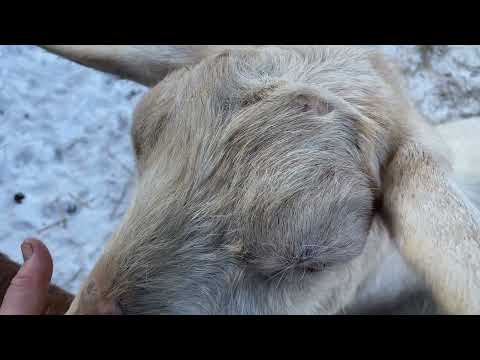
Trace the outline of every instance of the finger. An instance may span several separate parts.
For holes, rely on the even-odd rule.
[[[11,282],[3,301],[0,311],[0,315],[31,315],[42,314],[47,302],[48,289],[53,270],[53,264],[51,256],[48,249],[41,241],[34,239],[29,239],[23,242],[21,247],[25,262]]]

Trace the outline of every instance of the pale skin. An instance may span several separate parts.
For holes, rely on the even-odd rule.
[[[53,264],[51,256],[48,249],[40,240],[34,239],[27,239],[22,244],[21,248],[24,259],[24,263],[21,268],[11,282],[0,308],[0,315],[43,315],[47,304],[47,296],[53,269]]]

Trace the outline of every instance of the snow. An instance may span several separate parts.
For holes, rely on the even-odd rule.
[[[129,187],[134,169],[129,132],[132,110],[145,88],[139,85],[96,72],[59,58],[33,46],[0,46],[0,158],[3,165],[0,169],[0,250],[15,260],[21,262],[20,245],[25,238],[33,236],[42,239],[51,251],[55,265],[53,281],[71,291],[77,290],[81,281],[92,267],[99,256],[103,245],[120,219],[128,203]],[[15,193],[25,193],[25,198],[20,205],[14,201]]]

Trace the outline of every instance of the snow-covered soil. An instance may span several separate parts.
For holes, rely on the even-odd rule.
[[[0,251],[21,262],[19,246],[24,238],[33,236],[42,239],[50,248],[55,264],[53,282],[71,291],[76,291],[100,254],[103,246],[120,220],[128,204],[134,171],[134,166],[129,133],[133,108],[147,88],[94,71],[60,58],[33,46],[0,46]],[[397,59],[406,76],[411,95],[421,111],[430,121],[437,123],[480,115],[480,46],[382,46],[383,50]],[[14,199],[19,192],[26,197],[18,204]]]

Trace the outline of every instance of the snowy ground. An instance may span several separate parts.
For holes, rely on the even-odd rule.
[[[128,187],[134,169],[129,134],[132,110],[145,88],[129,82],[115,79],[64,60],[31,46],[0,46],[0,158],[3,164],[0,169],[0,250],[20,262],[19,246],[24,237],[35,236],[43,240],[49,247],[54,258],[54,282],[70,290],[75,291],[98,257],[102,247],[122,215],[128,203]],[[14,195],[19,192],[26,194],[22,204],[14,203]]]
[[[0,174],[0,250],[17,261],[21,261],[19,246],[23,239],[30,236],[40,237],[48,246],[54,258],[54,282],[71,291],[76,291],[100,254],[103,245],[119,221],[128,204],[134,167],[129,134],[133,107],[147,89],[133,83],[108,76],[62,59],[33,46],[0,46]],[[383,46],[384,51],[398,60],[407,78],[410,91],[420,110],[434,123],[480,115],[480,46]],[[26,196],[21,204],[14,202],[14,195],[21,192]]]

